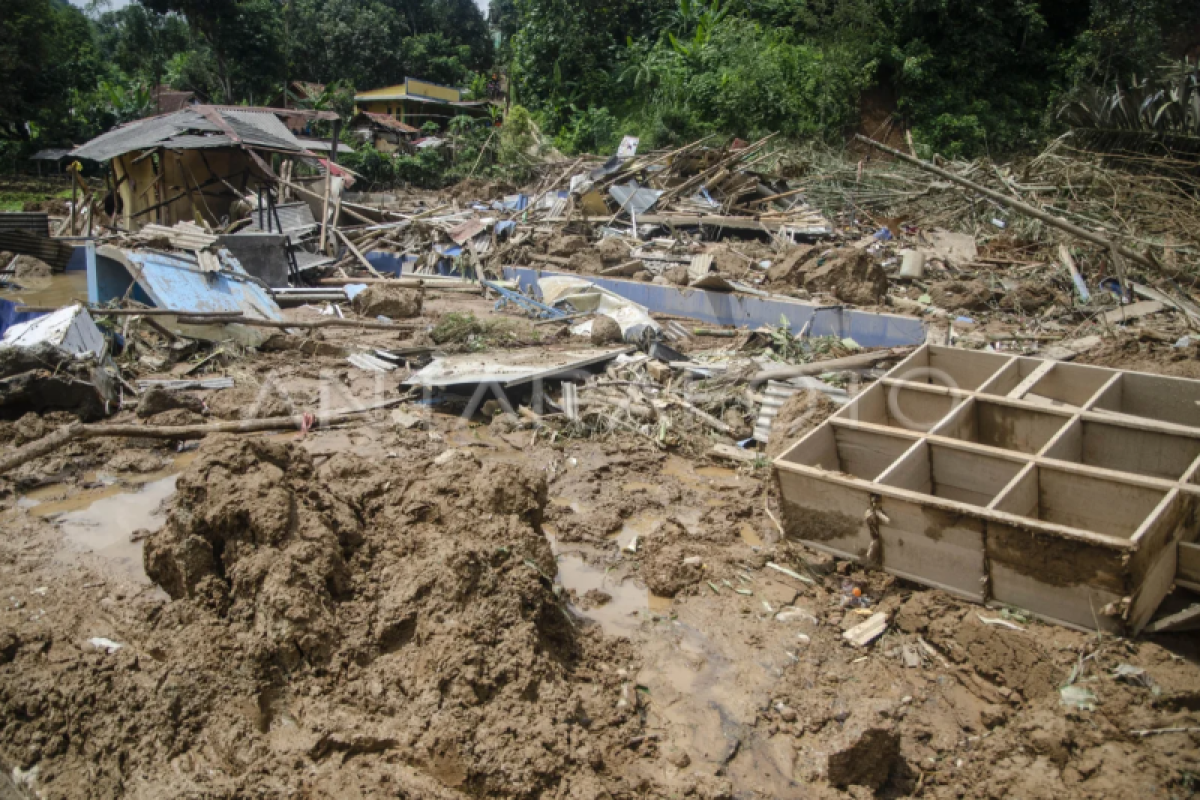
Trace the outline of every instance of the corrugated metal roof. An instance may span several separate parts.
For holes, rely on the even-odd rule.
[[[49,237],[49,218],[47,212],[2,212],[0,216],[0,230],[7,231],[16,230],[25,231],[38,236]]]
[[[327,152],[330,150],[329,141],[323,139],[297,138],[298,141],[309,150]],[[352,148],[342,142],[338,142],[338,153],[349,154],[355,152]]]
[[[238,145],[291,152],[302,152],[306,149],[271,110],[218,108],[211,106],[194,106],[173,113],[136,121],[110,131],[73,150],[71,156],[104,161],[132,152],[166,146],[176,149],[192,149]],[[288,110],[279,110],[280,114],[290,114]]]
[[[0,250],[35,257],[47,263],[56,271],[65,271],[75,249],[71,245],[63,241],[34,235],[22,230],[0,230]]]
[[[126,268],[157,307],[188,312],[239,312],[248,317],[278,321],[283,319],[280,309],[266,289],[255,283],[240,265],[217,272],[203,272],[195,259],[176,253],[126,250],[110,246],[97,248],[97,255],[115,260]],[[100,297],[97,301],[104,302],[112,298]]]
[[[849,401],[849,395],[845,391],[826,384],[814,378],[801,378],[791,382],[768,381],[766,390],[763,394],[764,401],[755,425],[753,439],[767,444],[775,419],[783,405],[788,399],[803,389],[811,389],[823,392],[840,406]]]
[[[564,378],[590,366],[611,360],[634,349],[626,347],[609,350],[598,350],[553,352],[542,348],[475,354],[465,354],[436,359],[429,365],[404,381],[406,385],[441,387],[460,385],[495,384],[506,387],[522,384],[538,379]]]

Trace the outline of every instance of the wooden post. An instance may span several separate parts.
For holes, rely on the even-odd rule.
[[[74,235],[75,231],[77,208],[76,210],[77,203],[78,187],[74,180],[72,180],[72,197],[70,213],[70,220],[69,235]]]

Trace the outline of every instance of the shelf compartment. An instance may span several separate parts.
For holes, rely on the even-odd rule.
[[[938,435],[991,447],[1029,454],[1037,454],[1071,420],[1070,416],[1042,411],[1018,405],[1011,405],[977,397],[958,408],[933,432]]]
[[[811,467],[868,481],[872,481],[887,469],[912,446],[914,439],[903,436],[830,424],[822,426],[780,457],[781,462]]]
[[[1044,466],[1034,466],[1013,483],[993,507],[996,511],[1123,540],[1130,540],[1167,494],[1166,490],[1154,489],[1079,473],[1068,469]]]
[[[985,508],[1014,480],[1024,467],[1023,461],[1005,459],[952,446],[923,441],[880,477],[880,484],[960,503]]]
[[[921,433],[925,433],[933,429],[954,409],[963,403],[965,399],[939,391],[931,391],[902,384],[880,381],[865,392],[840,416],[851,420]]]
[[[1041,454],[1048,458],[1077,463],[1093,467],[1175,481],[1182,480],[1200,455],[1200,434],[1193,436],[1149,430],[1118,424],[1083,419],[1075,422],[1052,444]]]
[[[974,391],[987,382],[1010,362],[1011,357],[998,354],[934,346],[929,346],[918,351],[894,370],[891,376],[897,380],[970,391]]]
[[[1018,398],[1029,402],[1053,407],[1064,406],[1074,409],[1084,407],[1112,378],[1115,372],[1106,369],[1062,363],[1056,363]]]
[[[1122,373],[1089,406],[1090,410],[1097,412],[1119,414],[1161,421],[1183,426],[1200,427],[1200,381],[1166,377],[1139,373]]]

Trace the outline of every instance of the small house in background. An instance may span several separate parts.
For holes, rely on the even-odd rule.
[[[463,101],[462,90],[407,77],[405,83],[359,93],[355,96],[356,112],[389,117],[418,130],[425,124],[432,121],[443,129],[453,117],[460,115],[487,116],[489,103],[485,101]]]
[[[389,115],[365,112],[356,115],[351,122],[351,130],[356,138],[381,152],[392,153],[402,149],[421,135],[420,130]]]

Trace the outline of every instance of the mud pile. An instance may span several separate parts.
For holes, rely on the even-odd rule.
[[[123,627],[120,650],[110,653],[63,642],[59,665],[38,669],[37,660],[60,643],[24,642],[21,632],[6,633],[5,657],[18,680],[0,682],[0,706],[4,711],[0,756],[21,770],[38,766],[40,786],[61,786],[49,796],[144,794],[310,791],[332,797],[354,784],[362,797],[597,796],[621,783],[609,773],[626,756],[623,743],[639,732],[626,643],[602,641],[572,620],[553,588],[554,559],[540,526],[547,495],[545,478],[530,466],[485,471],[469,452],[449,449],[433,460],[408,460],[396,472],[350,454],[337,454],[318,469],[308,453],[289,443],[221,437],[206,441],[198,459],[180,477],[166,524],[145,543],[145,569],[173,598]],[[75,705],[79,697],[96,697],[96,703]]]

